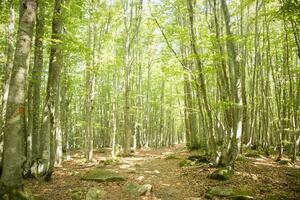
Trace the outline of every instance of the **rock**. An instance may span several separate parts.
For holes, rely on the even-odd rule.
[[[126,178],[115,172],[98,168],[87,172],[82,178],[84,180],[90,180],[100,182],[108,182],[125,181],[126,179]]]
[[[219,187],[215,187],[208,190],[205,196],[210,199],[214,197],[225,197],[236,200],[246,200],[253,199],[253,196],[251,196],[251,192],[244,190],[236,190],[231,188]]]
[[[103,198],[104,192],[103,190],[96,188],[90,188],[87,193],[86,195],[86,199],[84,200],[101,200]]]
[[[151,193],[152,189],[152,185],[148,184],[141,185],[134,183],[130,183],[126,185],[125,185],[123,189],[125,191],[129,193],[135,197],[143,196],[148,195]]]
[[[152,185],[148,184],[145,184],[141,186],[138,190],[139,196],[143,196],[151,193],[152,189]]]
[[[218,169],[208,176],[210,179],[221,180],[229,180],[232,176],[234,172],[231,168],[232,167],[225,167],[227,168],[222,168]]]
[[[167,154],[164,159],[167,160],[176,159],[180,159],[174,154]]]
[[[76,190],[71,190],[70,192],[71,194],[70,195],[72,200],[79,200],[83,199],[83,195],[84,196],[82,191],[78,190],[74,189]]]
[[[208,156],[202,155],[194,155],[190,156],[186,159],[189,160],[190,160],[196,163],[197,164],[204,163],[208,163],[210,162],[208,158],[206,157]]]
[[[145,179],[145,177],[144,176],[140,176],[136,178],[136,180],[141,181]]]
[[[279,163],[277,164],[284,165],[293,166],[293,164],[288,160],[281,160],[277,162]]]
[[[69,173],[71,177],[72,176],[75,176],[79,174],[79,172],[77,171],[73,171]]]
[[[255,158],[259,158],[263,157],[259,152],[254,150],[252,150],[248,151],[245,155],[246,157]]]
[[[188,167],[196,165],[196,162],[189,160],[184,160],[180,162],[179,165],[181,167]]]

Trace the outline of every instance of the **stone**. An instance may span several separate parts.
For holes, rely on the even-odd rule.
[[[95,188],[90,188],[87,193],[86,195],[86,199],[84,200],[99,200],[103,199],[104,191],[100,189],[93,187]]]
[[[227,168],[222,168],[218,169],[208,176],[210,179],[221,180],[229,180],[232,176],[234,173],[234,171],[230,168],[232,167],[225,167]]]
[[[167,154],[164,158],[165,160],[178,159],[180,159],[174,154]]]
[[[115,172],[98,168],[87,172],[82,178],[84,180],[88,180],[100,182],[110,182],[125,181],[126,179],[126,178]]]
[[[236,200],[246,200],[253,199],[253,196],[252,196],[250,191],[244,190],[238,190],[230,188],[222,187],[213,187],[208,190],[205,196],[210,199],[211,199],[214,197],[225,197]]]
[[[74,189],[76,190],[71,190],[70,192],[71,194],[70,195],[72,200],[79,200],[83,199],[83,192],[79,190]]]
[[[284,165],[293,166],[293,164],[288,160],[281,160],[277,162],[279,163],[277,164]]]
[[[138,190],[139,196],[143,196],[151,193],[152,189],[152,185],[148,184],[145,184],[141,186]]]
[[[182,160],[179,164],[180,167],[188,167],[196,165],[197,164],[193,161],[189,160]]]
[[[145,177],[144,176],[140,176],[136,178],[136,180],[141,181],[145,179]]]
[[[204,163],[208,163],[210,162],[207,156],[203,155],[194,155],[190,156],[186,159],[189,160],[190,160],[196,163],[197,164]]]
[[[123,190],[129,193],[135,197],[143,196],[148,195],[152,192],[152,185],[148,184],[141,185],[134,183],[128,183],[128,184],[124,186]]]

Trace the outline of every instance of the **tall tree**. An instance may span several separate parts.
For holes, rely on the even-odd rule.
[[[6,116],[6,122],[4,132],[4,142],[3,165],[3,173],[1,177],[1,181],[6,188],[10,191],[13,189],[22,190],[23,186],[22,174],[23,172],[23,165],[26,159],[25,150],[26,145],[25,138],[26,134],[25,125],[25,104],[26,82],[28,66],[33,34],[33,29],[36,16],[36,0],[25,0],[21,2],[20,9],[20,13],[19,26],[14,59],[9,89]],[[13,197],[13,193],[9,194],[11,199],[17,199],[17,197]],[[16,193],[17,196],[22,194]]]
[[[9,11],[10,9],[9,22],[7,36],[7,57],[5,71],[4,84],[2,89],[3,95],[1,94],[0,100],[1,99],[0,103],[2,104],[1,108],[1,112],[0,133],[0,168],[2,167],[2,163],[3,143],[3,134],[5,123],[5,118],[6,114],[8,97],[9,93],[9,89],[12,71],[13,66],[14,46],[14,42],[15,22],[15,7],[14,2],[15,1],[11,0],[9,2]]]
[[[60,75],[63,64],[63,49],[62,44],[63,36],[62,38],[63,26],[63,6],[64,0],[55,0],[54,5],[53,17],[52,24],[52,39],[50,55],[49,68],[46,96],[45,103],[45,110],[42,129],[44,135],[41,135],[41,137],[50,137],[49,144],[45,143],[46,146],[51,145],[43,151],[47,151],[47,150],[51,151],[45,154],[50,156],[42,159],[49,159],[48,167],[46,164],[45,169],[46,169],[45,180],[50,180],[54,169],[56,150],[56,139],[57,131],[59,131],[59,119],[57,114],[59,106],[57,106],[59,103],[59,98],[56,97],[59,95]],[[50,136],[46,135],[50,133]]]

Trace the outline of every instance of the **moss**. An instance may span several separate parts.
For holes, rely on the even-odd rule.
[[[10,189],[8,192],[8,196],[9,198],[7,199],[12,200],[35,200],[35,199],[30,190],[26,189]]]
[[[229,180],[232,176],[234,173],[234,171],[229,167],[225,167],[227,168],[222,168],[218,169],[208,176],[210,179],[221,180]]]
[[[242,200],[253,199],[253,197],[250,191],[249,190],[241,189],[238,190],[230,188],[222,187],[215,187],[210,189],[209,189],[206,194],[207,199],[208,198],[219,197],[225,197],[236,200]]]
[[[91,180],[99,182],[109,182],[124,181],[125,179],[124,177],[119,174],[115,172],[101,169],[97,169],[90,171],[85,174],[82,178],[84,180]]]
[[[84,196],[82,191],[77,189],[72,190],[70,191],[70,195],[72,200],[80,200],[84,198],[83,196]]]
[[[105,193],[103,190],[93,187],[94,188],[90,188],[87,193],[86,196],[85,200],[99,200],[103,199],[103,197]]]
[[[138,197],[139,195],[138,191],[140,187],[138,184],[134,183],[130,183],[126,184],[123,188],[124,191],[129,193],[135,197]]]
[[[180,167],[187,167],[194,166],[197,164],[193,161],[189,160],[182,160],[179,164]]]
[[[261,157],[261,155],[259,151],[256,151],[253,150],[249,151],[246,153],[245,154],[246,157],[257,158]]]
[[[175,154],[171,154],[169,155],[168,155],[164,158],[167,160],[175,159],[179,159]]]
[[[292,166],[293,164],[288,160],[284,160],[286,159],[278,161],[278,164],[283,165],[287,165]]]
[[[249,159],[248,159],[244,156],[243,155],[239,155],[236,160],[237,161],[242,163],[246,163],[250,162]]]
[[[118,165],[123,163],[123,160],[120,158],[117,158],[113,159],[108,159],[103,162],[104,165]]]

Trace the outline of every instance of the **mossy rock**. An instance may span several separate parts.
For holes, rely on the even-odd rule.
[[[279,161],[278,160],[278,164],[283,165],[293,166],[293,164],[288,160],[284,159]]]
[[[84,199],[84,196],[83,191],[82,191],[78,189],[75,189],[70,191],[70,196],[72,200],[79,200]]]
[[[254,158],[258,158],[262,157],[262,156],[259,151],[256,151],[252,150],[246,153],[245,154],[246,157]]]
[[[103,162],[104,165],[119,165],[123,163],[123,160],[120,158],[116,158],[114,159],[108,159],[104,161]]]
[[[189,156],[187,160],[190,160],[198,164],[203,163],[208,163],[210,162],[207,156],[203,155],[191,155],[193,156]]]
[[[250,162],[249,159],[248,159],[244,156],[243,155],[239,155],[236,160],[237,161],[242,163],[246,163]]]
[[[171,154],[167,155],[164,159],[166,160],[179,159],[175,154]]]
[[[152,185],[149,184],[141,185],[134,183],[129,183],[127,184],[123,187],[123,189],[124,191],[129,193],[134,197],[138,197],[144,195],[148,192],[151,192],[152,188]]]
[[[111,182],[124,181],[126,180],[125,177],[124,177],[117,173],[112,171],[100,169],[98,168],[99,169],[92,170],[86,173],[82,178],[84,180],[88,180],[100,182]]]
[[[222,168],[218,169],[208,176],[210,179],[221,180],[229,180],[232,176],[234,173],[234,171],[230,168],[232,167],[225,167],[227,168]]]
[[[182,160],[179,164],[180,167],[186,167],[195,166],[196,164],[196,162],[189,160]]]
[[[222,187],[215,187],[208,190],[205,196],[210,199],[214,197],[225,197],[236,200],[244,200],[253,199],[253,197],[250,191],[244,190],[238,190],[230,188]]]
[[[85,200],[99,200],[103,199],[104,193],[106,193],[102,190],[98,188],[92,187],[94,188],[90,188],[87,193],[86,196]]]

